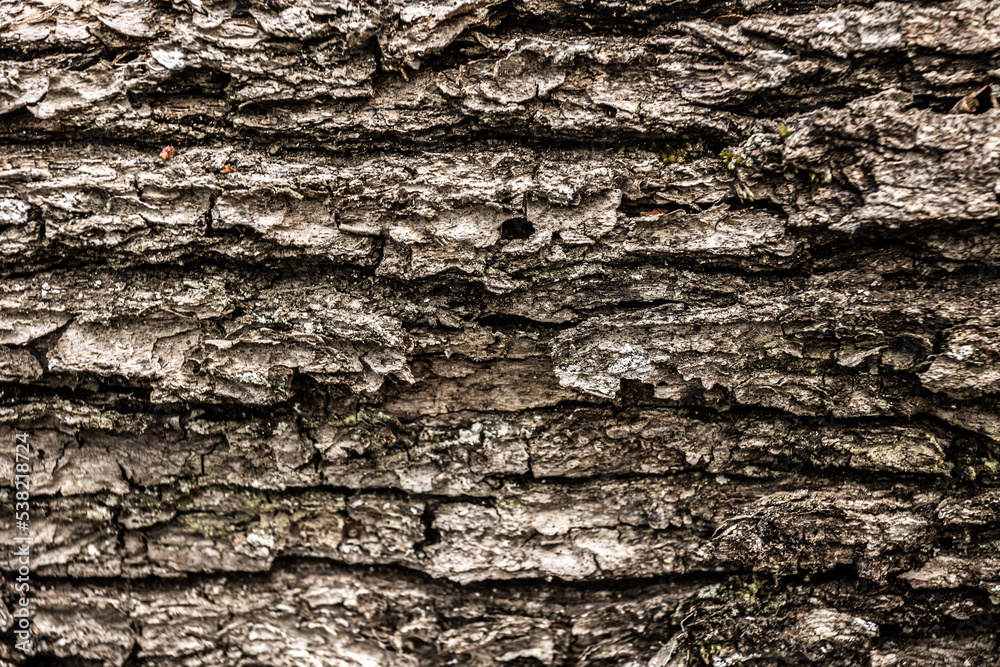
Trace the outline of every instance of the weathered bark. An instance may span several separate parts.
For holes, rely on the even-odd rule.
[[[491,0],[363,3],[195,0],[73,3],[33,0],[0,6],[0,488],[3,544],[14,544],[14,432],[27,432],[32,446],[33,658],[13,648],[14,587],[5,587],[0,665],[48,664],[57,657],[94,665],[801,665],[997,665],[1000,589],[1000,113],[988,87],[1000,71],[1000,1],[858,3]]]

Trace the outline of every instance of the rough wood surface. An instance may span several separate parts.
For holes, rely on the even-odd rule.
[[[13,647],[13,585],[4,587],[0,665],[233,666],[521,665],[978,667],[1000,664],[1000,110],[989,85],[1000,78],[1000,1],[939,2],[496,0],[345,2],[330,0],[29,0],[0,4],[0,457],[3,545],[13,544],[14,432],[28,432],[32,443],[33,621],[37,634],[30,657]]]

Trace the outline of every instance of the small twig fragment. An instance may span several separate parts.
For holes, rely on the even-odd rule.
[[[713,23],[725,26],[730,26],[735,25],[748,18],[748,16],[736,14],[730,14],[717,17],[713,20]]]

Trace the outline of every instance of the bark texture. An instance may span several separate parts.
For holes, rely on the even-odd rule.
[[[14,432],[27,432],[32,446],[33,655],[13,648],[14,587],[5,587],[0,665],[235,666],[519,665],[976,667],[1000,664],[1000,111],[988,85],[1000,78],[1000,1],[898,2],[515,0],[90,0],[30,0],[0,4],[0,463],[3,545],[14,544]]]

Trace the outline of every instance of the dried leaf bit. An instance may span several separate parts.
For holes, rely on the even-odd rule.
[[[993,109],[999,109],[1000,105],[993,93],[992,85],[986,85],[980,89],[964,97],[955,104],[949,112],[952,114],[981,114]]]

